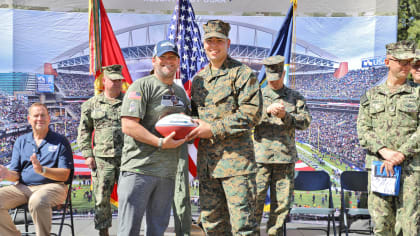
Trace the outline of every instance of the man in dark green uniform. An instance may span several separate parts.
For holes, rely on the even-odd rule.
[[[414,56],[415,44],[409,41],[401,41],[386,45],[387,53],[385,64],[389,70],[387,79],[385,83],[372,88],[361,97],[357,127],[360,145],[367,150],[366,161],[366,167],[371,177],[373,161],[382,161],[381,170],[386,171],[387,175],[394,174],[393,167],[398,165],[402,168],[399,196],[385,196],[373,191],[371,178],[369,176],[368,197],[368,205],[369,211],[375,224],[374,234],[379,236],[410,235],[420,235],[420,214],[419,203],[420,193],[419,189],[420,181],[420,88],[407,80],[410,68],[410,64]]]
[[[415,57],[412,62],[411,67],[411,68],[410,72],[413,78],[414,83],[419,84],[420,84],[420,49],[416,49],[415,53]]]
[[[78,144],[87,165],[91,170],[95,203],[95,229],[99,230],[100,235],[108,236],[108,229],[112,223],[112,216],[110,198],[113,188],[115,182],[118,182],[119,170],[123,144],[123,136],[120,115],[123,96],[122,91],[122,65],[112,65],[103,67],[103,76],[104,91],[98,95],[91,98],[82,105],[81,110],[81,117],[78,132]],[[92,137],[94,138],[92,149]]]

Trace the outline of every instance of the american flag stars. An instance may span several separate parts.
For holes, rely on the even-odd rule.
[[[201,40],[200,29],[199,31],[198,25],[195,21],[195,16],[193,8],[188,0],[179,0],[179,3],[175,7],[174,13],[173,13],[167,36],[169,40],[174,41],[177,45],[179,49],[179,54],[181,59],[180,68],[180,77],[184,84],[192,80],[195,73],[205,66],[208,62]]]

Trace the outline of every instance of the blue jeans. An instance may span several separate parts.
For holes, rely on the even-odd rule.
[[[146,212],[147,236],[162,236],[168,226],[169,222],[172,201],[174,194],[174,179],[151,176],[129,172],[121,172],[118,185],[119,215],[119,223],[118,236],[138,236],[140,233],[142,219],[145,212]]]

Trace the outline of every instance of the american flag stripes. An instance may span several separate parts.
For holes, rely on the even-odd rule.
[[[195,20],[195,16],[193,8],[189,0],[178,0],[173,13],[167,34],[167,38],[177,44],[180,57],[180,73],[178,74],[186,91],[189,97],[191,94],[191,83],[193,76],[205,66],[208,62],[207,58],[205,54],[198,25]],[[189,162],[189,167],[190,177],[196,177],[197,173],[196,169],[197,149],[198,140],[195,140],[194,144],[188,144]]]

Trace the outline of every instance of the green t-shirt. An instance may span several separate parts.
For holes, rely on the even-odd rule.
[[[188,114],[190,113],[190,102],[183,88],[176,84],[168,85],[162,82],[153,75],[136,80],[128,89],[124,98],[121,111],[121,117],[126,116],[140,118],[140,124],[150,132],[159,137],[163,137],[155,130],[155,125],[158,120],[165,115],[182,112]],[[155,176],[174,178],[176,173],[178,160],[180,153],[180,148],[159,150],[158,148],[135,140],[135,139],[125,134],[121,165],[121,171],[126,171]]]

